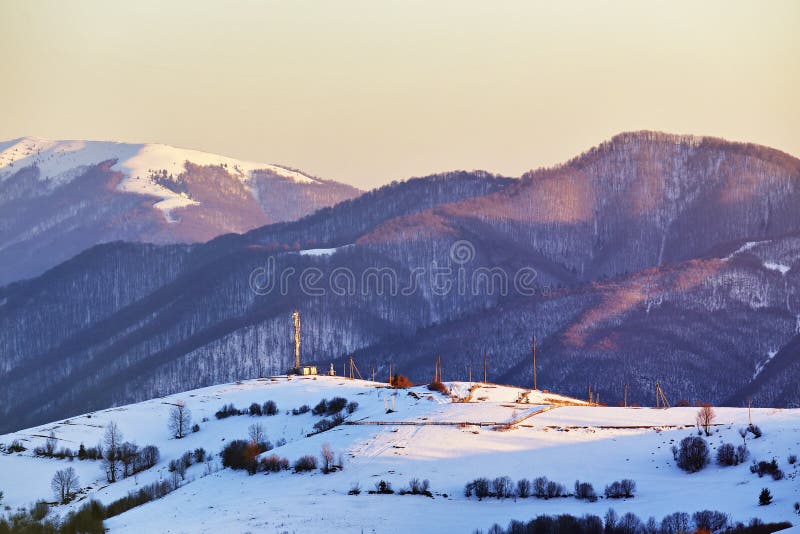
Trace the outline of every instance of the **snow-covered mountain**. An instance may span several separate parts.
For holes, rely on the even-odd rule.
[[[117,240],[168,243],[205,241],[223,233],[244,232],[266,224],[296,219],[316,210],[359,194],[359,190],[346,185],[309,176],[301,172],[279,165],[241,161],[228,157],[158,144],[134,144],[99,141],[62,141],[28,137],[0,143],[0,284],[36,275],[92,245]]]
[[[382,383],[322,376],[313,378],[272,377],[214,386],[74,417],[0,436],[7,454],[0,454],[0,488],[11,511],[40,499],[54,501],[50,482],[56,471],[73,467],[79,479],[75,501],[50,508],[49,517],[63,516],[95,499],[107,505],[159,481],[168,492],[165,496],[137,506],[136,497],[125,504],[126,512],[116,503],[104,524],[112,532],[414,532],[425,533],[486,531],[495,522],[505,527],[512,518],[526,522],[539,514],[605,515],[611,507],[620,517],[629,512],[645,520],[679,512],[691,514],[705,509],[728,514],[729,525],[756,517],[766,522],[799,522],[792,505],[800,499],[800,465],[787,459],[798,450],[800,410],[717,408],[707,442],[712,463],[691,475],[677,468],[671,448],[689,435],[696,437],[695,408],[650,409],[598,407],[559,395],[491,384],[449,382],[450,395],[433,392],[424,387],[395,390]],[[121,432],[121,441],[156,446],[161,454],[155,465],[109,484],[106,467],[100,460],[56,458],[33,454],[37,447],[44,449],[52,432],[53,451],[98,445],[112,420]],[[254,425],[260,425],[261,439],[272,447],[257,458],[284,457],[290,465],[306,454],[321,460],[322,445],[329,444],[337,470],[325,475],[318,469],[295,473],[290,469],[252,474],[223,467],[219,452],[234,439],[249,439]],[[327,417],[296,409],[339,396],[358,405],[341,411],[345,424],[317,433],[314,425]],[[477,478],[510,477],[512,497],[481,499],[465,496],[465,484]],[[743,444],[739,430],[748,426],[750,416],[762,435],[747,434],[748,461],[730,467],[715,464],[716,452],[724,443]],[[550,499],[517,495],[516,481],[539,477],[563,485],[566,496]],[[189,409],[198,429],[177,440],[167,426],[171,411],[179,402]],[[215,413],[228,404],[246,412],[254,402],[259,406],[270,400],[278,406],[276,415],[247,414],[216,418]],[[750,461],[770,461],[773,457],[786,477],[779,481],[750,472]],[[606,498],[604,487],[623,478],[636,482],[632,498]],[[591,483],[599,497],[594,503],[574,497],[574,481]],[[401,494],[414,479],[429,481],[430,496]],[[758,506],[759,493],[766,486],[775,500],[768,506]],[[395,494],[374,493],[381,479],[392,485]],[[184,456],[190,465],[183,474],[169,466]],[[26,450],[8,451],[14,440]]]
[[[651,406],[657,381],[670,399],[741,406],[751,397],[754,406],[800,407],[800,329],[800,159],[763,146],[651,132],[621,134],[563,165],[510,180],[483,173],[454,173],[390,185],[293,222],[270,225],[190,247],[114,243],[94,248],[38,278],[0,290],[0,432],[108,406],[126,404],[207,385],[284,372],[292,363],[286,319],[297,309],[303,317],[303,345],[319,364],[334,360],[338,368],[350,354],[385,376],[391,365],[416,381],[429,379],[433,357],[441,355],[446,377],[466,380],[489,353],[489,378],[521,386],[529,383],[531,336],[539,340],[539,384],[577,397],[589,386],[609,405],[628,401]],[[284,290],[277,281],[272,293],[255,291],[250,281],[272,264],[274,273],[296,273]],[[307,291],[297,273],[321,272],[322,293]],[[395,274],[397,292],[376,285],[375,269]],[[433,267],[451,267],[450,286],[434,287]],[[500,271],[509,283],[490,292],[486,274]],[[516,286],[515,275],[534,269],[533,288]],[[354,282],[341,288],[335,273],[354,273]],[[458,243],[467,245],[465,258],[453,253]]]

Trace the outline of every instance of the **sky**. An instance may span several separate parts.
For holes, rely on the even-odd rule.
[[[530,169],[562,162],[622,131],[646,129],[714,136],[768,145],[800,157],[800,1],[603,1],[569,2],[441,0],[229,1],[22,1],[0,0],[0,140],[29,136],[59,139],[91,139],[163,143],[257,161],[286,164],[318,176],[369,188],[398,179],[457,169],[483,169],[515,177]]]

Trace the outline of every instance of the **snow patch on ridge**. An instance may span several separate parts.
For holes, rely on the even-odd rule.
[[[331,248],[309,249],[302,250],[298,251],[298,255],[309,256],[326,256],[335,254],[337,251],[345,249],[354,246],[351,244],[339,247]]]
[[[765,262],[764,267],[770,270],[777,271],[781,273],[782,275],[786,275],[791,269],[791,267],[786,265],[781,264],[772,262]]]
[[[751,242],[747,242],[732,253],[724,258],[723,257],[723,261],[728,261],[734,257],[739,254],[750,250],[759,245],[764,243],[768,243],[770,241],[753,241]]]
[[[769,351],[765,360],[761,362],[757,363],[756,368],[754,374],[752,378],[755,379],[758,377],[768,363],[774,358],[778,351]]]

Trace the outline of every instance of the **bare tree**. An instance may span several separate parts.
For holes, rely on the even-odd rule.
[[[119,447],[118,452],[118,456],[123,468],[123,477],[127,477],[133,473],[133,467],[138,454],[138,446],[129,442],[124,442]]]
[[[326,442],[322,446],[321,450],[322,468],[323,473],[328,473],[332,470],[335,456],[330,444]]]
[[[69,468],[57,471],[51,481],[51,488],[57,500],[62,503],[66,503],[74,493],[79,490],[79,479],[75,471],[71,466]]]
[[[714,411],[710,404],[704,403],[701,407],[696,416],[696,422],[698,426],[704,430],[706,436],[710,436],[710,428],[716,416]]]
[[[169,429],[173,436],[180,439],[187,434],[191,426],[191,412],[188,407],[186,407],[183,401],[179,401],[170,409],[169,420]]]
[[[265,441],[265,435],[263,427],[260,423],[255,423],[249,426],[248,431],[249,438],[251,442],[257,445]]]
[[[45,446],[45,451],[47,456],[52,457],[56,449],[57,443],[57,439],[54,432],[51,431],[46,441]]]
[[[108,481],[112,483],[116,481],[117,475],[119,469],[120,453],[119,449],[122,443],[123,437],[122,433],[118,426],[114,421],[110,421],[105,427],[104,440],[104,445],[103,466],[105,470]]]

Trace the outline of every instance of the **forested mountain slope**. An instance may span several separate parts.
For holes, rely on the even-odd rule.
[[[71,278],[52,274],[3,290],[8,303],[0,306],[0,319],[6,326],[71,312],[62,329],[40,322],[42,340],[31,343],[23,330],[3,328],[0,343],[6,387],[0,399],[7,428],[224,381],[284,372],[291,362],[290,313],[298,308],[303,319],[303,356],[324,368],[354,353],[362,373],[386,377],[389,365],[417,381],[430,380],[435,356],[441,354],[447,378],[463,379],[480,372],[483,352],[489,352],[490,377],[521,385],[531,384],[530,339],[535,333],[539,341],[539,386],[579,396],[590,385],[603,402],[618,403],[628,383],[630,403],[652,404],[656,380],[673,401],[741,402],[745,394],[761,405],[800,406],[800,397],[790,381],[799,371],[789,351],[798,332],[800,234],[800,160],[769,148],[705,138],[641,132],[621,135],[556,168],[534,171],[515,181],[470,172],[415,180],[385,188],[293,222],[266,226],[243,235],[222,236],[204,245],[163,250],[169,257],[131,263],[140,275],[170,266],[151,288],[123,301],[71,304],[66,293],[125,276],[125,267],[105,269],[104,251],[94,250],[71,268]],[[33,298],[48,283],[56,299]]]

